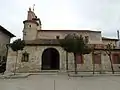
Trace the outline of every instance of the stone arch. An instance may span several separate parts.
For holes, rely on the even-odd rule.
[[[53,48],[48,48],[44,50],[42,54],[42,65],[41,69],[44,70],[59,70],[60,64],[60,58],[59,51],[57,49]]]

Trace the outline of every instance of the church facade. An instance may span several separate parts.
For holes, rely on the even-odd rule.
[[[17,72],[35,72],[48,71],[52,70],[62,72],[70,71],[74,71],[74,57],[72,53],[68,53],[65,51],[63,49],[59,44],[58,40],[56,39],[62,39],[67,35],[73,33],[78,33],[76,34],[81,35],[84,37],[88,39],[89,44],[94,45],[96,49],[94,53],[91,52],[90,54],[83,55],[82,58],[78,54],[77,59],[77,70],[80,71],[93,71],[93,67],[95,67],[95,71],[98,72],[104,72],[111,71],[110,62],[108,55],[106,53],[103,48],[104,48],[104,46],[111,42],[114,47],[118,46],[117,45],[118,39],[112,39],[104,37],[102,37],[101,32],[102,31],[83,30],[42,30],[42,25],[40,20],[31,9],[29,9],[27,17],[27,20],[23,21],[24,26],[23,33],[23,40],[25,40],[26,45],[23,51],[19,51],[18,56],[17,62],[17,66],[16,68]],[[12,72],[14,71],[14,67],[16,60],[16,53],[11,50],[11,48],[10,47],[8,51],[7,66],[7,71]],[[116,71],[120,71],[120,63],[119,59],[120,55],[120,50],[118,49],[116,49],[112,51],[112,57],[114,69]],[[93,66],[93,59],[95,64]]]

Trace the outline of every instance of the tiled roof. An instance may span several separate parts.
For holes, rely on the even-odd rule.
[[[25,41],[26,45],[60,45],[59,41],[56,39],[37,39],[35,40],[27,40]],[[95,45],[93,44],[88,44],[91,45]],[[100,45],[102,44],[97,44]]]
[[[59,43],[57,39],[38,39],[36,40],[27,40],[24,42],[28,45],[59,45]]]
[[[118,39],[112,38],[102,37],[102,40],[109,40],[118,41]]]
[[[1,31],[7,35],[11,37],[15,37],[15,35],[14,35],[7,30],[3,27],[0,25],[0,31]]]
[[[26,45],[59,45],[59,41],[56,39],[37,39],[35,40],[27,40],[25,41]],[[107,38],[102,37],[103,40],[116,40],[117,41],[119,39],[115,39]]]
[[[55,32],[96,32],[101,33],[101,31],[97,31],[87,30],[37,30],[40,32],[52,32],[50,31]]]

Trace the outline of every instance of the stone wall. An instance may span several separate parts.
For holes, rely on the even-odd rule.
[[[82,64],[77,64],[77,69],[78,71],[82,71],[85,72],[83,71],[87,72],[86,71],[90,72],[91,71],[92,73],[93,69],[93,64],[92,57],[92,53],[88,54],[87,54],[83,56],[84,63]],[[72,53],[69,53],[69,71],[74,71],[74,57]],[[95,64],[95,71],[101,71],[101,65],[97,64]]]
[[[24,24],[23,35],[23,39],[26,40],[35,40],[37,36],[37,24],[31,22],[27,22]]]
[[[37,38],[40,39],[56,39],[56,35],[57,36],[61,37],[59,38],[62,39],[67,35],[70,33],[77,33],[78,35],[82,35],[84,38],[84,36],[88,36],[89,38],[89,43],[92,44],[102,44],[101,32],[100,34],[100,32],[86,32],[88,31],[84,32],[86,31],[77,32],[73,32],[69,31],[70,32],[66,31],[67,32],[63,31],[65,32],[59,31],[60,32],[56,31],[57,32],[53,31],[55,32],[51,31],[44,31],[46,30],[42,31],[42,30],[38,32],[38,34]]]
[[[59,51],[60,57],[60,70],[64,71],[66,67],[65,60],[65,52],[61,47],[53,46],[26,46],[23,51],[19,51],[19,53],[17,61],[17,72],[37,72],[41,71],[41,64],[42,54],[45,49],[50,48],[54,48]],[[16,53],[14,52],[9,48],[9,52],[7,62],[7,72],[13,71],[14,69],[15,62],[16,58]],[[25,51],[27,51],[29,54],[29,61],[27,62],[21,62],[22,57],[22,53]]]
[[[61,47],[55,46],[26,46],[23,51],[19,51],[17,62],[17,72],[39,72],[41,71],[42,59],[42,54],[45,49],[50,48],[56,48],[54,49],[58,50],[60,57],[60,72],[65,72],[66,70],[66,53]],[[96,64],[95,67],[95,71],[99,72],[103,71],[101,72],[107,71],[111,71],[110,62],[108,56],[103,52],[102,51],[101,57],[102,59],[101,64]],[[92,58],[92,54],[88,54],[84,55],[84,64],[78,64],[78,69],[76,70],[81,71],[91,71],[92,73],[93,69]],[[16,57],[16,53],[14,52],[9,48],[9,52],[7,62],[7,71],[10,72],[14,70],[14,68]],[[68,56],[68,70],[70,71],[74,71],[74,57],[72,53],[69,53]],[[22,53],[25,51],[26,51],[30,54],[29,57],[29,61],[27,62],[21,62],[22,57]],[[116,64],[114,64],[114,70],[116,71],[120,71],[119,67],[120,65]]]
[[[102,52],[102,62],[103,66],[102,64],[103,71],[111,71],[111,67],[110,64],[111,66],[110,60],[108,56],[105,52]],[[120,67],[119,69],[120,65],[120,64],[113,64],[114,71],[120,71]],[[113,51],[112,53],[114,53]]]
[[[7,48],[6,49],[6,44],[9,44],[10,42],[10,37],[2,32],[0,32],[0,56],[6,56]]]

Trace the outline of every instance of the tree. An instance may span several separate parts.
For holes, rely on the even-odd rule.
[[[17,59],[18,57],[18,52],[19,50],[23,50],[24,46],[25,46],[25,42],[23,40],[19,39],[16,40],[12,42],[14,43],[9,44],[11,45],[9,46],[13,49],[12,50],[16,52],[16,60],[15,65],[14,69],[15,67],[14,72],[14,76],[16,72]]]
[[[83,39],[82,35],[78,36],[77,34],[73,33],[74,34],[69,34],[63,39],[59,39],[60,45],[64,50],[68,52],[72,52],[74,55],[74,60],[75,74],[77,74],[77,69],[76,54],[82,55],[87,54],[88,54],[92,51],[91,50],[88,44],[84,38]]]
[[[68,72],[68,52],[66,50],[66,69]]]
[[[93,45],[92,48],[92,56],[93,68],[93,74],[95,74],[95,62],[94,58],[93,54],[94,56],[95,45]]]
[[[111,65],[112,72],[114,75],[114,71],[113,64],[111,55],[112,53],[113,47],[111,43],[110,43],[106,45],[105,51],[107,54],[109,58]]]

